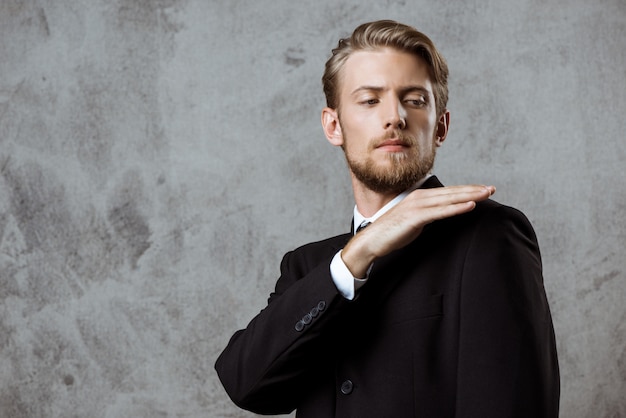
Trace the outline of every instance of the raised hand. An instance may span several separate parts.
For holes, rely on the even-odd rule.
[[[419,236],[425,226],[431,222],[469,212],[474,208],[477,202],[488,198],[495,193],[495,186],[473,185],[465,185],[426,189],[418,189],[412,192],[401,202],[365,229],[353,237],[343,250],[341,255],[344,262],[354,277],[360,278],[364,277],[369,266],[378,258],[388,254],[407,245]]]

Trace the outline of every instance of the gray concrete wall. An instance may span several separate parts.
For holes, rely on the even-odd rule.
[[[319,79],[330,48],[360,22],[382,18],[400,19],[428,33],[448,58],[451,69],[451,132],[437,159],[436,172],[445,183],[486,182],[498,186],[497,200],[524,210],[536,228],[544,259],[546,288],[552,306],[562,369],[562,417],[626,417],[626,316],[625,301],[626,194],[624,176],[626,157],[626,3],[622,0],[411,1],[323,0],[299,4],[289,0],[231,1],[203,0],[0,0],[0,417],[251,417],[230,404],[213,371],[214,361],[232,333],[263,307],[277,277],[279,258],[294,246],[347,230],[353,204],[342,155],[325,142],[318,119],[323,100]]]

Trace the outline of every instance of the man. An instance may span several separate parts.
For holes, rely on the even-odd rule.
[[[351,233],[308,244],[285,255],[281,265],[281,275],[267,305],[244,330],[237,331],[215,365],[230,398],[240,407],[264,414],[288,413],[297,408],[297,417],[476,417],[558,417],[559,373],[551,317],[543,286],[539,249],[533,229],[522,213],[488,199],[496,188],[478,185],[445,187],[431,174],[436,150],[447,136],[450,117],[446,109],[448,65],[429,39],[414,28],[391,21],[378,21],[359,26],[349,39],[341,40],[327,63],[323,81],[328,106],[322,112],[322,127],[330,143],[343,149],[349,166],[356,205]]]

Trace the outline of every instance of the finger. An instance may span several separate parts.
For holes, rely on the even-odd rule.
[[[458,186],[450,186],[437,188],[427,189],[417,189],[410,194],[410,196],[424,198],[448,195],[462,193],[471,192],[475,192],[488,193],[488,195],[492,195],[495,191],[495,186],[477,185],[460,185]]]
[[[463,187],[441,192],[418,194],[413,195],[407,204],[412,205],[416,208],[425,208],[443,206],[472,201],[481,201],[490,197],[494,191],[494,187],[480,186],[473,186],[469,187]]]
[[[425,224],[430,223],[437,220],[440,220],[459,215],[469,212],[475,208],[476,204],[473,200],[464,202],[441,206],[433,207],[423,211],[420,214]]]

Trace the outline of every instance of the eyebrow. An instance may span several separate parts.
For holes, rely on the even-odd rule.
[[[417,92],[424,93],[427,95],[431,93],[429,89],[419,85],[411,85],[400,88],[400,92],[403,94],[407,94],[413,92]],[[351,92],[351,97],[358,93],[362,91],[383,92],[386,88],[379,86],[375,86],[363,85],[365,86],[360,86]]]

